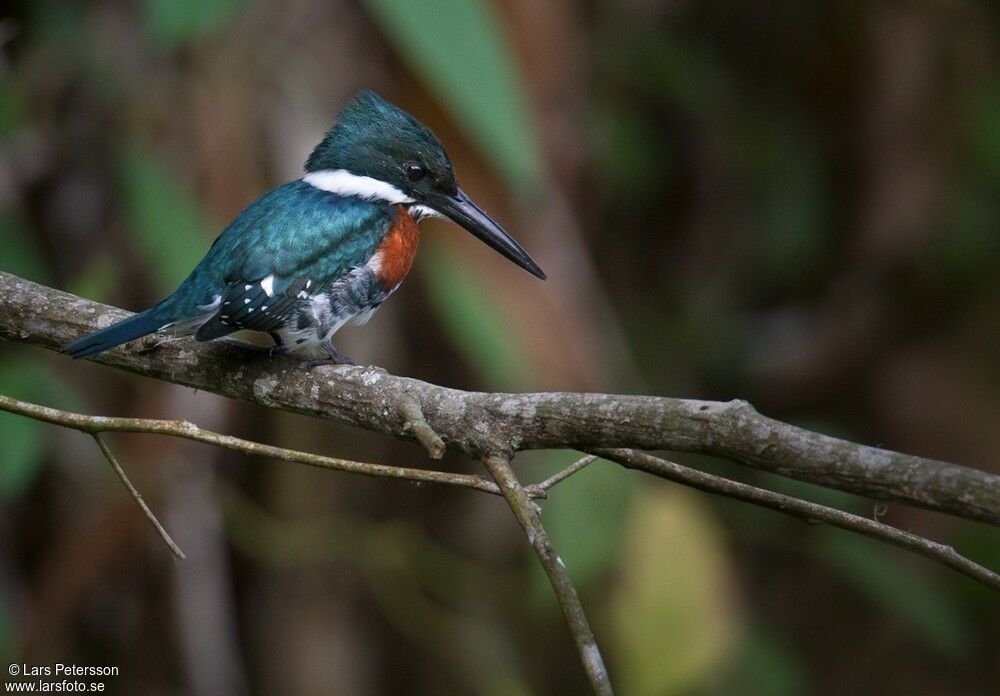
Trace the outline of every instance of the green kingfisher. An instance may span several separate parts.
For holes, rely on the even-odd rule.
[[[363,324],[399,286],[411,267],[419,241],[418,222],[434,216],[451,220],[536,277],[545,280],[545,274],[520,245],[458,187],[450,158],[434,134],[409,114],[367,90],[354,96],[307,160],[303,177],[267,192],[238,215],[215,240],[207,254],[173,294],[143,312],[68,344],[63,351],[74,357],[87,357],[154,332],[168,331],[206,341],[246,329],[269,333],[275,343],[274,352],[302,351],[317,364],[353,364],[332,343],[333,336],[345,323]]]

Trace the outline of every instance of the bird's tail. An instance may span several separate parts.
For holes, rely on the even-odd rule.
[[[135,339],[155,332],[171,324],[172,320],[169,302],[161,303],[101,330],[83,337],[65,346],[61,351],[75,358],[88,357]]]

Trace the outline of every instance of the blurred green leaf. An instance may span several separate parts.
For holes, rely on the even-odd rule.
[[[0,413],[0,456],[4,462],[0,470],[0,501],[7,501],[17,497],[28,488],[39,471],[45,449],[42,433],[42,424],[32,419],[6,413]],[[0,389],[7,393],[5,384],[0,379]]]
[[[1000,546],[997,542],[995,528],[985,525],[969,524],[960,526],[954,542],[955,548],[965,556],[988,568],[995,570],[1000,569]],[[961,597],[968,607],[967,611],[975,616],[979,612],[984,612],[988,615],[996,610],[996,591],[980,583],[968,582],[963,578],[955,578],[954,594]]]
[[[46,451],[48,441],[45,435],[46,429],[52,427],[32,419],[0,411],[0,501],[16,498],[30,486],[38,473]],[[4,358],[0,376],[0,394],[37,403],[55,403],[61,405],[75,404],[75,398],[65,383],[58,379],[43,361],[34,357],[20,356],[15,358]]]
[[[679,106],[694,115],[710,118],[725,117],[731,107],[734,91],[727,67],[714,50],[666,32],[653,31],[640,34],[617,37],[613,50],[625,64],[618,69],[636,81],[635,85],[648,94],[658,97],[666,95]]]
[[[138,145],[133,145],[124,150],[119,160],[119,186],[126,216],[158,288],[163,292],[170,292],[182,281],[207,251],[210,232],[198,201],[157,154]]]
[[[821,529],[816,531],[813,548],[854,582],[855,587],[877,605],[892,611],[914,628],[928,645],[936,649],[943,655],[957,660],[967,656],[972,637],[967,620],[958,609],[952,596],[948,592],[933,585],[921,574],[910,569],[895,556],[900,553],[874,541],[839,530]]]
[[[618,466],[599,459],[561,483],[551,491],[549,498],[540,502],[546,527],[574,582],[581,592],[586,592],[597,584],[616,563],[621,545],[634,481]],[[524,471],[550,471],[532,476],[531,480],[539,480],[574,461],[575,455],[563,452],[523,453],[518,460],[525,459]],[[551,587],[543,573],[538,573],[535,595],[547,604],[551,603]]]
[[[188,42],[204,37],[219,28],[227,22],[246,4],[248,0],[144,0],[147,30],[157,44],[163,49],[174,49]]]
[[[474,367],[491,388],[504,389],[526,388],[534,382],[531,366],[522,356],[516,344],[514,327],[506,321],[500,308],[464,262],[446,245],[428,240],[422,252],[423,259],[419,265],[422,281],[427,289],[431,305],[449,336],[467,362]]]
[[[713,679],[728,658],[731,638],[739,632],[738,616],[731,600],[733,572],[721,533],[704,504],[689,490],[655,485],[642,492],[632,510],[621,565],[621,580],[614,590],[610,609],[620,693],[630,696],[654,696],[687,693]]]
[[[726,681],[721,693],[737,693],[747,696],[758,694],[769,696],[793,696],[810,692],[809,681],[804,664],[787,644],[771,632],[754,626],[744,634],[740,643],[740,655],[733,671]]]
[[[794,126],[775,118],[753,118],[754,124],[745,126],[746,134],[736,139],[735,145],[745,150],[742,154],[743,173],[754,191],[757,223],[752,234],[746,236],[742,242],[751,246],[750,253],[754,268],[751,277],[757,283],[763,282],[780,291],[792,290],[822,275],[819,271],[829,258],[830,236],[826,223],[830,217],[825,184],[820,175],[820,164],[817,154],[808,139],[794,135]]]
[[[671,164],[666,162],[667,154],[655,146],[660,140],[657,130],[662,127],[636,107],[609,102],[600,105],[594,115],[593,131],[591,135],[592,148],[600,159],[600,171],[603,185],[619,204],[643,203],[665,187],[664,175],[673,171]]]
[[[42,253],[33,235],[17,212],[8,208],[0,207],[0,269],[37,282],[48,283],[51,277]]]
[[[453,113],[471,141],[476,144],[515,189],[523,192],[536,190],[543,180],[543,169],[527,105],[528,101],[519,77],[512,49],[504,35],[504,29],[492,3],[487,0],[421,0],[366,0],[366,4],[389,38],[414,70],[426,81]]]
[[[6,596],[0,592],[0,662],[9,663],[13,661],[13,635],[14,631],[12,619],[7,607]]]
[[[80,274],[74,279],[68,290],[73,294],[90,299],[97,302],[108,302],[113,296],[114,290],[118,287],[120,279],[119,265],[109,256],[102,256],[92,259]]]
[[[925,277],[937,286],[938,290],[951,296],[976,286],[995,277],[997,268],[1000,263],[1000,236],[997,232],[997,222],[1000,218],[1000,211],[994,191],[978,191],[965,189],[957,191],[949,209],[946,228],[937,235],[930,250],[921,260],[921,269]]]
[[[993,191],[1000,185],[1000,81],[995,81],[991,84],[985,85],[981,92],[981,97],[973,112],[973,122],[966,132],[970,133],[972,150]]]
[[[20,127],[25,117],[25,109],[24,100],[18,85],[12,80],[8,74],[1,74],[0,79],[0,140],[6,138]]]

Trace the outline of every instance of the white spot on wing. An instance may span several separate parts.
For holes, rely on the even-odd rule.
[[[357,175],[343,169],[336,170],[322,170],[309,173],[301,180],[319,189],[345,196],[352,196],[368,200],[379,200],[394,204],[401,203],[411,203],[415,201],[398,188],[386,182],[370,177]]]
[[[268,297],[272,297],[274,294],[273,284],[275,279],[273,274],[263,279],[260,283],[261,288],[263,289],[265,293]]]

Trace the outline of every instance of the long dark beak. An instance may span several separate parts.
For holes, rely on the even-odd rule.
[[[545,280],[546,275],[533,260],[519,243],[506,232],[460,189],[454,196],[441,194],[428,198],[427,205],[462,227],[508,259],[538,278]]]

